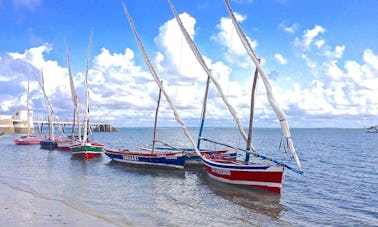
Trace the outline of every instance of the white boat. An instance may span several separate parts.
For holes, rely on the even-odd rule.
[[[378,133],[378,125],[374,126],[373,126],[366,128],[365,132],[366,131],[368,133]]]

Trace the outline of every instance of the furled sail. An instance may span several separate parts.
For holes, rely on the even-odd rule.
[[[198,49],[185,28],[171,1],[172,0],[168,0],[168,2],[174,15],[179,26],[187,42],[195,56],[208,76],[214,84],[216,87],[223,101],[226,105],[228,109],[233,117],[243,138],[247,142],[248,139],[243,127],[242,126],[240,122],[240,120],[236,113],[236,112],[224,94],[223,90],[220,85],[217,81],[212,74],[211,70],[207,65],[204,60]],[[251,146],[252,150],[255,151],[255,149]]]
[[[44,79],[43,70],[41,70],[41,81],[39,81],[39,84],[42,91],[45,102],[47,112],[48,116],[49,128],[49,138],[50,140],[54,140],[55,135],[54,130],[54,125],[52,117],[53,114],[55,117],[55,121],[56,119],[57,121],[56,116],[53,111],[52,107],[49,101],[45,90],[44,83]]]
[[[70,62],[70,58],[67,47],[66,46],[67,62],[69,75],[70,85],[71,94],[74,107],[75,115],[76,113],[76,118],[78,126],[78,138],[80,142],[81,140],[81,132],[80,121],[80,117],[78,107],[78,97],[74,84],[73,79]],[[74,128],[74,125],[73,126]]]
[[[85,101],[84,120],[84,125],[83,140],[83,144],[87,143],[88,141],[88,136],[90,128],[89,127],[89,98],[88,79],[88,74],[89,64],[90,52],[92,41],[93,34],[93,30],[92,28],[90,35],[90,37],[87,52],[86,66],[85,79]]]
[[[193,148],[198,155],[201,156],[200,152],[197,148],[195,143],[190,133],[187,129],[184,123],[181,119],[174,104],[169,97],[166,91],[162,85],[161,81],[150,60],[146,52],[142,42],[139,37],[135,28],[134,23],[124,3],[122,3],[123,8],[131,27],[138,44],[148,68],[155,81],[161,90],[170,106],[171,107],[175,117],[176,121],[179,123],[183,130],[185,135],[189,140],[193,147]]]
[[[240,38],[242,43],[248,54],[251,58],[259,72],[259,74],[262,79],[266,89],[267,95],[268,100],[274,111],[280,123],[283,135],[287,139],[287,143],[293,157],[299,169],[302,169],[299,159],[294,147],[288,123],[286,117],[284,113],[279,106],[273,95],[271,86],[265,73],[261,66],[260,67],[259,61],[246,36],[239,25],[229,4],[228,0],[225,0],[226,5],[234,26]]]

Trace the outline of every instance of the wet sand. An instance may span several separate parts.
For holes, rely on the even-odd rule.
[[[80,211],[69,206],[60,201],[40,197],[31,193],[19,190],[18,189],[6,184],[0,180],[0,226],[11,226],[15,227],[20,226],[93,226],[117,226],[108,221],[94,215]]]

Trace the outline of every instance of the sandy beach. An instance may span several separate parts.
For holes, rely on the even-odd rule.
[[[0,226],[14,226],[12,227],[21,226],[117,226],[108,221],[90,214],[73,208],[60,201],[40,197],[29,192],[22,191],[5,183],[0,180],[0,199],[1,203],[0,208]]]

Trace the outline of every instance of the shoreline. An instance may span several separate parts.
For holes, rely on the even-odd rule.
[[[0,180],[0,199],[1,203],[0,208],[0,225],[3,226],[117,226],[117,224],[94,215],[81,211],[70,206],[61,201],[40,197],[32,194],[32,193],[20,190]]]

